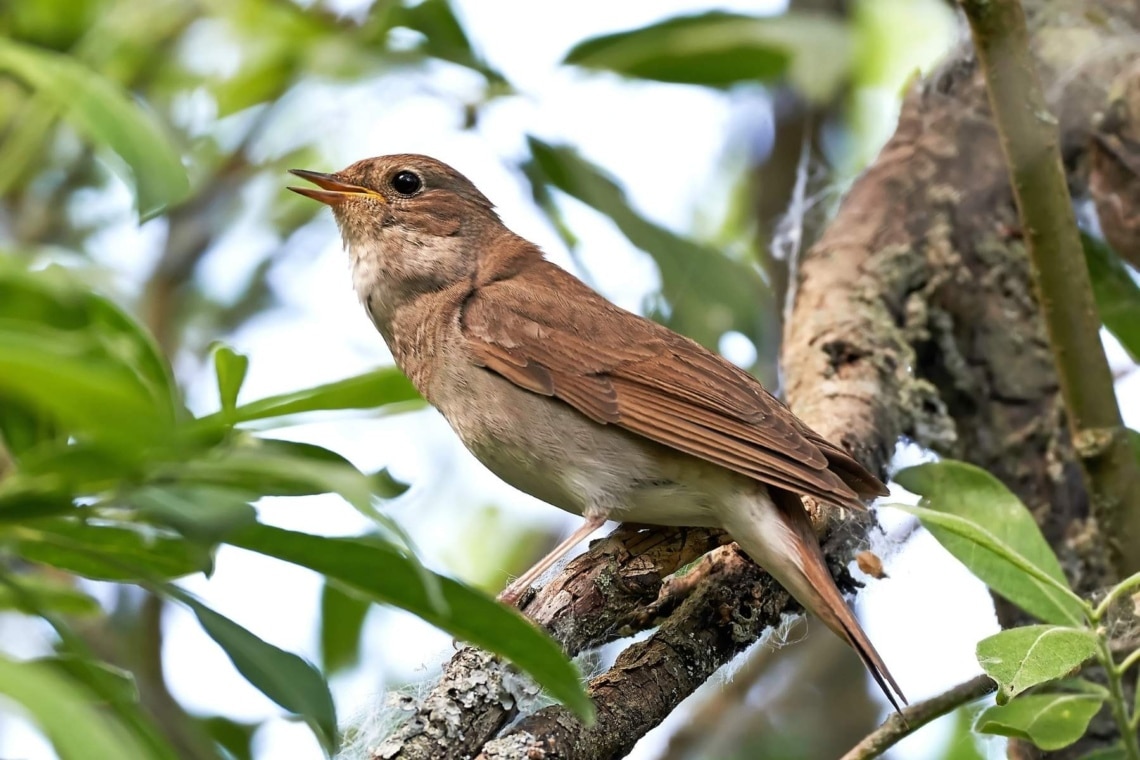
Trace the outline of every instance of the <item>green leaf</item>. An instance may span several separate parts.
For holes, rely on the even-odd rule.
[[[320,386],[271,397],[240,406],[235,411],[236,421],[249,421],[314,411],[353,409],[373,409],[389,404],[420,401],[420,396],[407,378],[396,367],[387,367],[363,374]]]
[[[135,319],[111,300],[92,290],[92,280],[100,277],[100,270],[86,270],[53,265],[43,269],[27,270],[16,259],[0,257],[0,321],[49,327],[86,337],[91,353],[130,367],[140,378],[156,400],[163,401],[173,409],[178,400],[173,378],[168,363],[149,332]]]
[[[180,158],[156,119],[137,105],[126,92],[110,81],[77,62],[74,57],[20,44],[0,37],[0,68],[18,77],[61,109],[71,123],[95,142],[107,146],[117,154],[130,169],[122,177],[135,188],[140,218],[146,219],[158,214],[187,195],[190,184]]]
[[[1082,232],[1081,238],[1098,311],[1104,326],[1119,340],[1134,361],[1140,361],[1140,288],[1116,253],[1108,244]]]
[[[758,345],[768,345],[776,319],[765,319],[765,314],[774,314],[774,303],[770,292],[757,270],[744,262],[732,259],[712,248],[682,237],[643,218],[631,206],[617,183],[571,149],[549,145],[533,137],[528,137],[532,160],[523,168],[533,185],[551,185],[610,217],[631,243],[651,256],[662,274],[662,293],[670,307],[654,317],[662,317],[669,326],[714,350],[724,332],[735,330],[746,335]]]
[[[420,568],[421,583],[438,602],[438,593],[433,574],[422,568],[409,536],[395,521],[378,510],[373,503],[375,480],[363,474],[340,455],[316,445],[283,440],[250,438],[247,446],[229,451],[222,458],[208,458],[167,465],[158,473],[158,477],[169,477],[182,482],[191,481],[244,490],[262,496],[296,496],[332,493],[339,495],[388,534],[385,539],[400,546],[406,557]]]
[[[58,483],[40,483],[30,482],[19,473],[8,477],[0,486],[0,522],[21,522],[29,519],[53,516],[74,510],[75,506],[70,496],[59,491]]]
[[[208,543],[215,543],[231,530],[256,521],[256,510],[248,503],[254,496],[244,491],[207,485],[192,485],[175,484],[167,486],[148,486],[132,491],[125,500],[137,509],[140,517],[156,524],[171,527],[189,538]]]
[[[326,581],[322,589],[320,637],[322,660],[325,671],[331,674],[355,665],[358,661],[361,634],[366,617],[371,605],[369,601],[356,594],[347,593],[337,585]]]
[[[470,68],[484,75],[490,82],[501,83],[505,81],[502,76],[492,69],[477,55],[448,0],[426,0],[412,5],[395,5],[392,9],[392,25],[412,29],[424,35],[424,40],[418,49],[426,55]]]
[[[249,360],[247,356],[238,353],[226,346],[220,344],[215,346],[213,353],[221,407],[225,416],[232,415],[236,407],[236,400],[247,373],[249,365]]]
[[[341,456],[324,448],[310,444],[280,440],[254,438],[249,445],[226,451],[224,456],[204,458],[165,465],[158,470],[158,475],[170,477],[186,482],[205,483],[240,490],[255,496],[299,496],[332,493],[340,495],[361,513],[386,526],[391,524],[390,519],[380,514],[373,504],[372,481]]]
[[[11,398],[58,422],[72,435],[92,436],[128,451],[143,449],[165,439],[172,429],[173,415],[168,403],[155,397],[133,367],[98,356],[90,336],[41,326],[0,321],[0,396]]]
[[[0,611],[14,610],[28,614],[38,615],[41,608],[60,614],[75,616],[91,616],[103,611],[97,600],[76,587],[72,579],[43,574],[21,574],[10,578],[10,583],[18,584],[19,592],[11,586],[0,585]]]
[[[228,539],[233,545],[310,568],[375,601],[395,605],[460,638],[508,658],[580,716],[592,716],[592,706],[584,690],[577,671],[554,641],[514,610],[501,605],[483,593],[441,576],[435,576],[446,606],[442,609],[433,603],[420,580],[417,569],[409,559],[387,545],[345,538],[330,538],[289,531],[258,524],[242,529]]]
[[[787,74],[798,89],[817,99],[826,99],[834,93],[847,74],[853,46],[846,24],[826,16],[790,12],[779,16],[761,17],[715,11],[692,16],[678,17],[638,29],[597,37],[578,44],[568,53],[564,62],[591,68],[610,70],[629,76],[661,81],[724,87],[743,82],[777,82]]]
[[[954,711],[952,734],[948,742],[937,756],[937,760],[986,760],[986,755],[979,749],[979,736],[973,730],[974,717],[976,712],[972,706],[963,706]]]
[[[95,708],[85,690],[46,664],[33,662],[18,662],[0,654],[0,693],[22,705],[51,742],[62,760],[135,760],[150,757],[117,720]]]
[[[164,593],[188,606],[195,614],[206,633],[220,645],[242,676],[280,706],[289,711],[304,718],[313,729],[326,751],[332,752],[337,744],[337,725],[334,705],[325,679],[315,667],[297,655],[285,651],[264,641],[246,629],[206,606],[188,594],[172,586],[165,586]]]
[[[398,480],[393,476],[387,468],[383,468],[369,475],[373,492],[380,497],[389,499],[398,497],[404,494],[409,488],[408,484]]]
[[[34,661],[43,664],[88,686],[94,694],[103,697],[105,701],[116,704],[127,703],[139,703],[139,692],[133,675],[128,671],[103,662],[95,661],[72,654],[65,654],[56,657],[40,658]]]
[[[1013,697],[1034,686],[1069,675],[1096,654],[1098,643],[1097,635],[1092,630],[1045,625],[1037,625],[1009,629],[978,642],[976,652],[978,661],[988,675],[998,683],[1005,698]]]
[[[1112,746],[1098,749],[1082,756],[1081,760],[1129,760],[1129,754],[1122,744],[1117,744]]]
[[[198,572],[209,572],[212,568],[212,559],[207,549],[197,544],[138,526],[134,527],[90,524],[62,518],[52,518],[0,529],[0,543],[9,542],[17,555],[27,560],[49,565],[92,579],[118,581],[135,581],[148,577],[176,578]]]
[[[66,350],[86,363],[119,367],[125,378],[138,392],[153,399],[160,417],[172,417],[176,404],[176,395],[169,369],[150,336],[128,315],[113,303],[91,290],[92,272],[55,266],[32,271],[26,269],[17,257],[0,257],[0,331],[10,331],[15,338],[57,342],[66,341]],[[72,431],[62,431],[54,418],[43,409],[26,403],[27,399],[0,386],[0,428],[7,448],[19,461],[24,453],[41,443],[61,437]],[[66,364],[60,364],[61,371],[75,370]]]
[[[252,746],[253,736],[261,725],[256,723],[242,723],[223,716],[211,716],[199,719],[201,724],[208,734],[236,760],[253,760]]]
[[[1060,749],[1077,741],[1084,733],[1093,716],[1098,712],[1104,701],[1102,697],[1086,694],[1041,694],[1024,696],[1011,700],[1008,704],[990,707],[980,715],[976,727],[979,732],[994,734],[1028,740],[1040,748],[1049,751]]]
[[[946,460],[906,469],[895,475],[895,482],[922,496],[921,508],[898,507],[919,517],[923,524],[946,549],[995,591],[1043,621],[1060,624],[1081,625],[1085,619],[1087,608],[1084,602],[1070,590],[1059,563],[1027,509],[1002,483],[984,470],[962,462]]]
[[[124,684],[123,677],[128,675],[105,663],[98,661],[87,645],[58,615],[55,610],[41,605],[38,598],[27,591],[22,582],[18,582],[11,576],[0,575],[0,584],[17,599],[24,608],[32,610],[53,628],[59,639],[56,647],[61,654],[56,663],[99,697],[110,710],[148,751],[146,757],[150,760],[177,760],[170,745],[140,708],[137,691],[133,681]]]

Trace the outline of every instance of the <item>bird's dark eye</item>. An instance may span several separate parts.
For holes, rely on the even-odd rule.
[[[423,185],[422,179],[414,172],[405,170],[397,173],[392,179],[392,187],[398,193],[405,196],[409,196],[413,195],[421,189]]]

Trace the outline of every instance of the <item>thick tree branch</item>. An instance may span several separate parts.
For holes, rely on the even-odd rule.
[[[962,0],[986,80],[989,97],[1020,214],[1040,306],[1052,348],[1074,447],[1085,469],[1093,508],[1102,528],[1118,574],[1122,577],[1140,570],[1140,473],[1116,403],[1112,376],[1099,339],[1100,320],[1097,314],[1061,159],[1057,127],[1042,94],[1030,53],[1025,16],[1019,0]]]
[[[642,529],[623,525],[606,538],[593,542],[585,553],[572,560],[553,580],[523,602],[521,610],[554,635],[571,655],[653,626],[661,612],[654,609],[665,578],[725,541],[722,533],[692,529]],[[374,758],[426,759],[475,755],[516,714],[520,683],[494,655],[465,646],[446,664],[443,676],[426,698],[415,704],[413,714],[383,744],[371,751]]]
[[[589,693],[597,708],[597,722],[586,728],[568,711],[560,706],[547,708],[525,718],[503,736],[486,744],[479,760],[540,757],[546,760],[579,760],[624,756],[650,725],[655,725],[718,669],[778,621],[783,613],[796,608],[794,600],[755,565],[733,548],[715,552],[715,561],[707,568],[708,576],[651,637],[624,650],[610,670],[590,681]]]
[[[905,708],[901,714],[892,713],[880,728],[868,736],[840,759],[842,760],[869,760],[877,757],[906,737],[936,719],[963,705],[967,704],[996,691],[996,683],[984,674],[956,686],[941,694]]]

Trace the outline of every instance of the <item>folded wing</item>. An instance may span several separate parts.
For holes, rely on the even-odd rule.
[[[884,494],[885,486],[847,454],[809,429],[747,373],[689,339],[614,306],[557,266],[539,259],[507,278],[485,284],[474,291],[461,312],[462,328],[478,363],[525,389],[562,400],[600,424],[614,424],[671,448],[719,465],[775,487],[847,507],[863,509],[862,498]]]

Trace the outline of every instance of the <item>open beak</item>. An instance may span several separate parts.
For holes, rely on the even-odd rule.
[[[327,205],[335,206],[354,196],[370,196],[386,202],[386,198],[373,190],[341,181],[335,175],[306,170],[290,169],[289,173],[316,184],[320,189],[297,187],[287,187],[292,191]]]

